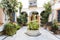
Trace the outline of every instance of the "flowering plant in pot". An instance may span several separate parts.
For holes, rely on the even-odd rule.
[[[39,29],[39,25],[37,21],[38,20],[34,20],[28,23],[28,29],[26,34],[30,36],[39,36],[40,34]]]

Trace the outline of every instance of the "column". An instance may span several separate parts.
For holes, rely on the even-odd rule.
[[[27,14],[28,14],[28,18],[27,16],[28,22],[27,23],[31,22],[30,21],[30,17],[31,18],[29,11]]]
[[[39,27],[41,23],[40,22],[40,13],[38,13],[38,19]]]

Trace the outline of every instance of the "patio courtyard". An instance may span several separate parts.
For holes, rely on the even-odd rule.
[[[60,40],[60,0],[0,0],[0,40]]]
[[[29,36],[25,34],[27,30],[27,27],[25,25],[24,27],[19,30],[18,30],[16,34],[12,36],[7,36],[9,37],[2,35],[4,36],[0,36],[0,40],[60,40],[60,35],[56,35],[52,34],[50,31],[43,29],[45,28],[40,28],[39,31],[41,34],[40,36],[34,37]]]

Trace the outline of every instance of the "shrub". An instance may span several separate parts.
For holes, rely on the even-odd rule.
[[[41,25],[44,26],[48,21],[49,16],[51,13],[51,4],[48,2],[46,5],[45,3],[43,7],[45,8],[44,12],[43,10],[40,15],[41,15]]]
[[[12,24],[18,31],[20,29],[20,25],[16,24],[17,23],[12,23]]]
[[[54,30],[58,30],[58,26],[55,24],[54,23],[52,27],[53,29]]]
[[[21,13],[19,17],[18,19],[17,17],[17,21],[19,25],[25,26],[27,23],[27,14],[23,13]]]
[[[54,33],[57,29],[58,31],[58,26],[56,21],[55,20],[52,26],[52,30]]]
[[[6,34],[6,35],[11,36],[15,34],[16,34],[17,29],[21,28],[17,25],[12,23],[7,23],[5,26],[4,30]]]
[[[28,29],[31,30],[38,30],[39,29],[39,25],[37,21],[35,20],[28,23],[28,27],[29,25]]]

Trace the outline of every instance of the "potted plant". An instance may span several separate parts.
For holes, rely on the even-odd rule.
[[[58,31],[56,30],[58,30],[58,26],[56,21],[54,20],[52,27],[52,31],[55,33],[57,33]],[[56,32],[56,31],[57,31],[57,32]]]
[[[28,28],[26,34],[30,36],[39,36],[40,34],[39,29],[39,25],[37,21],[38,20],[34,20],[28,23]]]
[[[45,8],[45,10],[41,12],[40,16],[41,14],[41,26],[45,26],[45,25],[48,21],[49,15],[50,15],[52,11],[51,10],[51,6],[50,2],[46,3],[45,3],[43,7]]]
[[[50,31],[52,30],[52,24],[53,26],[52,22],[48,22],[44,25],[44,29],[46,29]]]
[[[21,27],[16,24],[8,23],[6,24],[5,25],[4,30],[4,34],[10,36],[14,36],[12,35],[16,34],[17,30],[20,29],[20,28]]]

